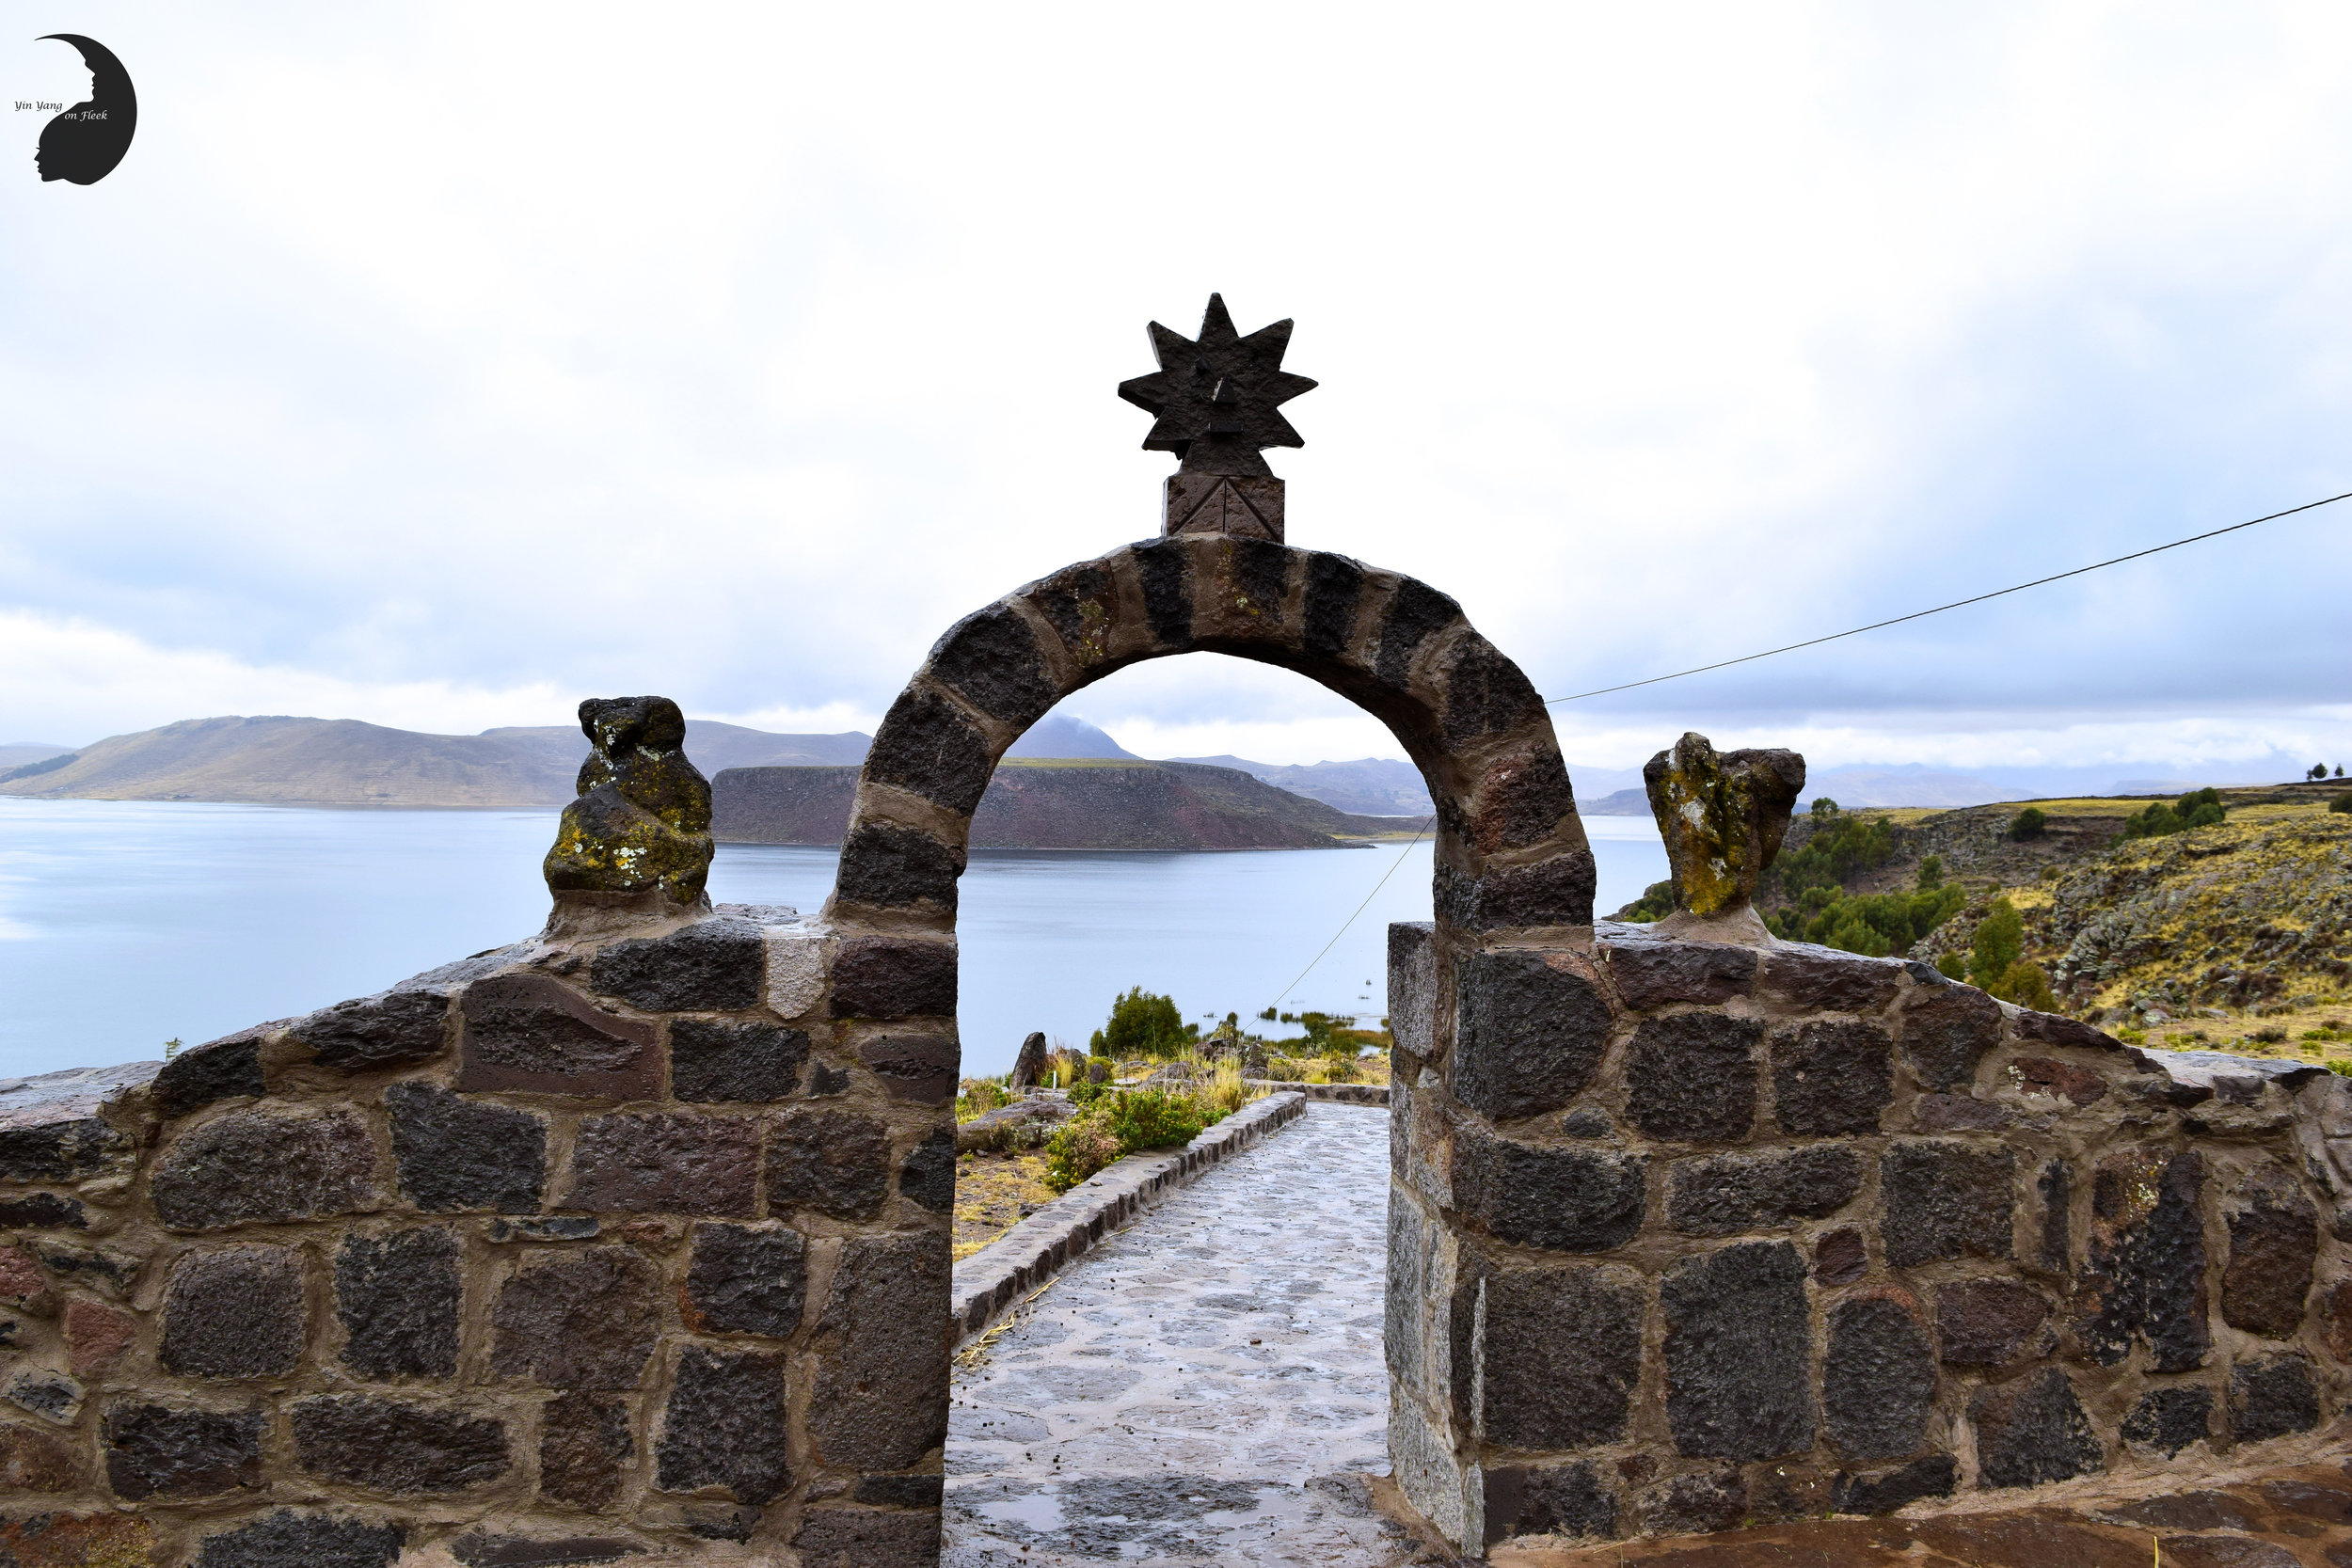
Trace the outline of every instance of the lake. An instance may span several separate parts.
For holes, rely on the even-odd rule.
[[[375,991],[411,974],[535,933],[549,902],[537,868],[556,825],[553,812],[315,810],[182,802],[0,800],[0,1076],[154,1058],[173,1037],[194,1045],[247,1025]],[[1117,993],[1136,984],[1172,995],[1188,1016],[1203,1022],[1267,1007],[1376,1016],[1385,1010],[1385,928],[1391,921],[1430,918],[1430,845],[1403,848],[1214,853],[976,850],[961,885],[961,1027],[967,1073],[1005,1071],[1030,1029],[1082,1047]],[[837,859],[832,849],[722,844],[708,884],[714,900],[821,908]],[[1647,818],[1589,816],[1605,913],[1667,875],[1661,844]]]

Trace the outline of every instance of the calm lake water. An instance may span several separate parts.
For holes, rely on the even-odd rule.
[[[378,990],[407,974],[536,932],[548,908],[538,868],[556,822],[552,812],[352,812],[175,802],[0,800],[0,1076],[157,1057],[168,1037],[197,1044],[244,1026]],[[1174,996],[1188,1016],[1205,1019],[1268,1006],[1376,1015],[1385,1010],[1385,928],[1391,921],[1430,918],[1430,848],[1198,853],[977,851],[961,885],[961,1027],[967,1073],[1004,1071],[1029,1029],[1082,1046],[1118,992],[1136,984]],[[709,883],[714,900],[819,909],[833,882],[834,850],[722,844]],[[1667,874],[1655,827],[1645,818],[1590,817],[1605,912]],[[1369,895],[1371,900],[1324,958],[1315,955]]]

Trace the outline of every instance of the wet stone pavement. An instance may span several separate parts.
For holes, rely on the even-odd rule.
[[[1415,1544],[1374,1510],[1362,1478],[1386,1471],[1387,1380],[1381,1343],[1388,1145],[1386,1110],[1315,1103],[1290,1128],[1168,1197],[1060,1276],[1004,1330],[957,1359],[946,1464],[946,1568],[997,1568],[1003,1564],[1311,1563],[1334,1568],[1378,1568],[1422,1560]]]

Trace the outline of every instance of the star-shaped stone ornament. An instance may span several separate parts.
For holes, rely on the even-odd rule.
[[[1238,334],[1220,295],[1211,294],[1197,341],[1152,322],[1149,328],[1160,371],[1121,383],[1119,396],[1157,416],[1143,448],[1178,453],[1181,472],[1230,475],[1271,476],[1261,450],[1272,447],[1302,447],[1304,441],[1278,410],[1280,404],[1316,387],[1316,381],[1279,369],[1294,324],[1286,318],[1246,337]]]

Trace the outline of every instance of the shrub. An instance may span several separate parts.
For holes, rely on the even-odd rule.
[[[1186,1025],[1171,997],[1146,992],[1139,985],[1115,1000],[1105,1027],[1091,1034],[1090,1053],[1122,1059],[1135,1056],[1165,1057],[1179,1054],[1199,1039],[1199,1025]]]
[[[1944,884],[1944,864],[1940,855],[1931,854],[1922,861],[1917,873],[1916,885],[1917,891],[1930,892],[1940,889]]]
[[[1009,1103],[1012,1097],[1001,1082],[994,1079],[966,1079],[962,1083],[955,1101],[955,1115],[959,1121],[969,1120]]]
[[[1968,974],[1971,982],[1991,991],[2023,955],[2023,923],[2021,914],[2005,895],[1994,897],[1988,918],[1979,923],[1974,934]]]
[[[1668,879],[1648,885],[1638,899],[1619,911],[1615,918],[1635,923],[1653,923],[1672,912],[1675,907],[1672,881]]]
[[[2009,829],[2009,838],[2018,842],[2026,842],[2041,839],[2046,835],[2047,815],[2037,807],[2027,806],[2016,815]]]
[[[1824,798],[1811,803],[1814,831],[1802,848],[1781,856],[1767,876],[1776,878],[1783,894],[1793,901],[1813,886],[1836,889],[1854,875],[1876,868],[1892,857],[1897,847],[1894,828],[1884,816],[1864,817],[1843,813],[1835,801]]]
[[[2181,796],[2175,803],[2154,802],[2124,820],[2124,836],[2128,839],[2162,836],[2208,826],[2218,825],[2225,819],[2226,810],[2217,790],[2210,786]]]
[[[1048,1140],[1044,1148],[1047,1166],[1045,1184],[1056,1193],[1065,1193],[1119,1159],[1121,1153],[1117,1136],[1099,1105],[1087,1109],[1062,1124]]]
[[[1184,1144],[1236,1107],[1245,1093],[1236,1071],[1232,1081],[1237,1102],[1230,1108],[1216,1102],[1224,1086],[1222,1073],[1201,1093],[1174,1093],[1153,1089],[1098,1094],[1082,1111],[1060,1127],[1046,1143],[1047,1186],[1064,1193],[1123,1156],[1139,1150]]]
[[[1957,951],[1947,951],[1938,957],[1934,965],[1940,973],[1952,979],[1964,978],[1966,964],[1964,957]]]
[[[1834,888],[1806,888],[1795,909],[1778,911],[1766,922],[1776,935],[1876,957],[1904,953],[1960,910],[1965,902],[1965,892],[1957,886],[1946,885],[1918,892],[1848,896]]]
[[[2352,814],[2352,792],[2337,796],[2331,802],[2328,809],[2332,813]]]
[[[2010,964],[1997,982],[1986,989],[1997,999],[2038,1011],[2048,1012],[2056,1010],[2057,1005],[2048,974],[2039,965],[2022,958]]]

